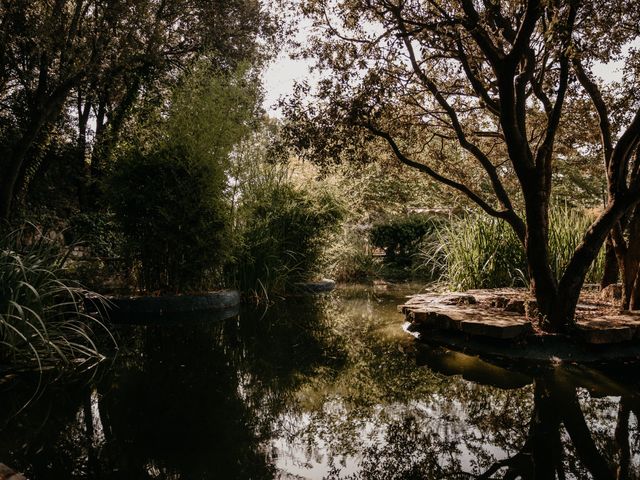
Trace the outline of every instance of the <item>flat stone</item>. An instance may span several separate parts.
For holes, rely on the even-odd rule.
[[[510,300],[508,297],[500,296],[495,296],[497,297],[490,298],[489,301],[490,306],[493,307],[504,309],[509,304]]]
[[[576,306],[576,310],[587,311],[594,311],[598,310],[598,306],[596,305],[582,303],[578,303]]]
[[[439,298],[438,303],[446,305],[470,305],[478,303],[476,299],[473,295],[467,294],[452,293],[443,296]]]
[[[602,289],[600,293],[601,298],[608,301],[618,300],[622,298],[622,284],[611,284]]]
[[[608,316],[601,318],[585,320],[577,322],[577,327],[581,336],[587,343],[596,344],[602,344],[619,343],[631,340],[639,334],[639,322],[634,318],[627,315],[620,315],[616,316]]]
[[[162,314],[180,312],[178,313],[204,311],[221,310],[240,305],[240,293],[235,290],[223,290],[194,295],[141,296],[135,297],[107,297],[116,312],[121,313],[152,313]]]
[[[502,339],[514,338],[532,332],[531,323],[527,321],[521,316],[504,312],[487,312],[476,309],[438,305],[430,305],[425,307],[410,309],[407,315],[410,321],[419,324],[420,328],[458,330],[473,335],[478,335]]]
[[[432,329],[449,329],[453,327],[453,323],[448,316],[432,311],[428,311],[425,309],[417,309],[415,310],[410,310],[407,316],[411,323],[421,327]]]
[[[620,343],[632,340],[636,332],[631,328],[627,327],[607,328],[584,328],[578,327],[582,339],[586,342],[592,344],[605,344]]]
[[[301,282],[295,284],[295,289],[301,292],[314,294],[317,293],[322,293],[329,292],[335,289],[336,285],[335,281],[331,279],[324,279],[314,282]]]
[[[534,299],[526,296],[526,292],[511,289],[493,291],[472,291],[473,295],[456,293],[444,295],[431,294],[423,294],[410,297],[404,305],[398,307],[405,314],[408,321],[413,325],[412,330],[420,333],[461,332],[471,336],[500,339],[512,339],[524,336],[535,338],[534,329],[529,318],[537,319],[537,305]],[[609,316],[602,310],[611,307],[589,303],[580,303],[577,309],[582,312],[577,324],[578,331],[576,337],[582,340],[584,344],[617,344],[640,338],[640,312],[623,312]]]
[[[533,330],[531,323],[524,321],[517,321],[513,319],[505,318],[484,318],[477,320],[464,320],[461,325],[462,331],[471,335],[483,336],[501,339],[513,339],[531,333]]]

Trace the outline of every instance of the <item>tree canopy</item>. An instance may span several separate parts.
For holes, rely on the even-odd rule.
[[[0,6],[0,216],[8,218],[15,198],[20,196],[43,165],[44,154],[60,134],[67,136],[61,143],[75,145],[76,170],[81,177],[97,173],[110,154],[126,121],[141,102],[161,103],[167,91],[180,77],[183,70],[197,60],[205,59],[220,72],[230,72],[244,62],[250,62],[256,72],[269,56],[281,31],[272,13],[258,0],[245,1],[199,0],[58,0],[52,1],[10,0]]]
[[[548,328],[560,329],[571,322],[585,274],[611,229],[640,201],[640,157],[636,154],[640,140],[640,112],[638,98],[640,56],[631,43],[640,36],[640,6],[626,2],[575,1],[565,2],[466,0],[447,1],[379,0],[307,0],[302,9],[314,22],[317,34],[304,54],[316,58],[319,68],[329,72],[320,83],[312,104],[303,101],[309,89],[302,85],[289,107],[290,133],[305,154],[313,156],[345,156],[344,144],[359,138],[380,138],[399,160],[466,196],[484,211],[509,223],[525,248],[531,284]],[[601,214],[589,228],[559,281],[554,278],[548,258],[549,210],[556,181],[571,161],[607,181],[608,198]],[[624,61],[624,80],[618,84],[604,84],[592,74],[596,62]]]

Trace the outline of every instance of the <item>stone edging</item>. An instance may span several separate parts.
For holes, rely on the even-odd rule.
[[[240,293],[236,290],[222,290],[196,295],[147,296],[113,297],[107,297],[107,299],[112,305],[114,310],[124,313],[156,314],[198,312],[217,310],[222,310],[240,305]]]

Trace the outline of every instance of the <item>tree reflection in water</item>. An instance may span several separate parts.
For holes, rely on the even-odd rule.
[[[638,385],[622,384],[599,372],[570,365],[529,371],[493,365],[473,357],[419,345],[400,330],[395,307],[403,293],[375,294],[367,290],[354,290],[315,300],[297,299],[271,307],[267,312],[247,311],[225,322],[198,321],[171,325],[123,328],[125,351],[102,376],[91,381],[52,385],[23,414],[10,418],[30,392],[15,382],[1,384],[0,407],[0,461],[26,471],[32,480],[58,478],[266,479],[270,478],[387,479],[565,479],[638,479]],[[637,372],[616,372],[619,378],[637,378]]]

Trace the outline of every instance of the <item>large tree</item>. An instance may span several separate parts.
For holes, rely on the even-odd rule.
[[[510,1],[478,0],[307,0],[303,11],[314,20],[319,33],[307,53],[318,60],[319,66],[331,72],[320,82],[315,105],[299,101],[289,110],[291,121],[312,120],[314,137],[303,137],[302,147],[316,154],[336,153],[324,147],[342,145],[335,138],[336,126],[362,129],[385,142],[399,161],[462,193],[489,215],[505,220],[514,230],[526,250],[532,291],[536,297],[545,328],[558,331],[570,327],[586,273],[613,226],[640,201],[639,159],[634,153],[640,142],[640,111],[631,99],[614,111],[598,111],[600,121],[619,126],[609,131],[605,164],[610,193],[605,208],[588,230],[560,278],[556,279],[549,262],[549,211],[555,174],[571,158],[566,148],[556,148],[560,131],[578,131],[584,122],[571,115],[578,104],[584,105],[586,82],[575,81],[583,73],[593,79],[589,72],[594,60],[610,60],[622,55],[624,44],[638,37],[639,2],[559,1],[522,0]],[[483,177],[470,180],[465,164],[475,163]],[[637,76],[630,76],[625,87],[628,92],[638,91]],[[576,145],[576,155],[586,153]]]
[[[180,76],[181,71],[198,59],[207,58],[219,71],[231,71],[243,62],[250,62],[258,67],[267,54],[278,31],[272,17],[260,0],[8,0],[0,3],[0,218],[9,217],[14,200],[37,170],[55,124],[65,118],[75,131],[77,147],[77,171],[82,176],[84,170],[98,170],[111,151],[134,106],[143,98],[161,99]]]

